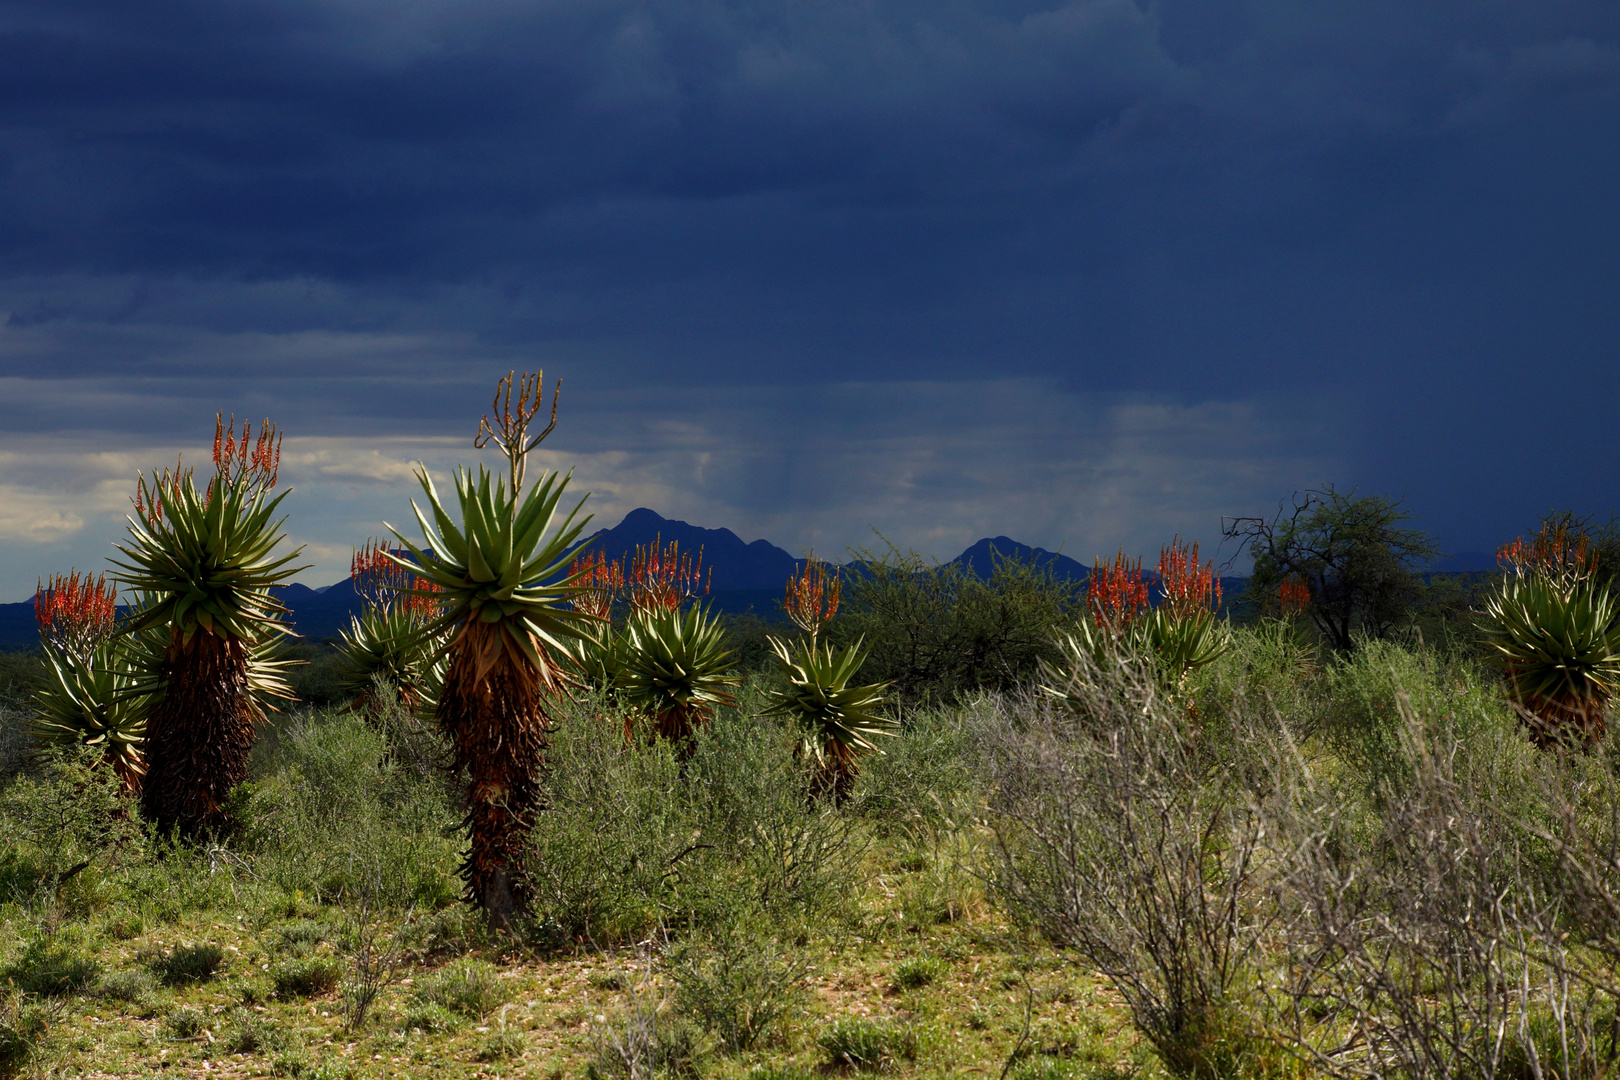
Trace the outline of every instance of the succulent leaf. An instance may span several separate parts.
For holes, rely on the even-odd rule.
[[[189,474],[173,487],[162,491],[162,515],[150,521],[129,518],[130,541],[117,547],[125,559],[114,561],[120,582],[150,598],[130,619],[125,632],[138,632],[152,626],[171,625],[187,640],[198,630],[251,642],[285,630],[277,618],[285,610],[268,591],[303,568],[289,565],[303,552],[301,547],[277,558],[273,551],[283,538],[282,523],[273,515],[288,491],[267,499],[266,492],[246,483],[230,483],[217,475],[201,493]]]
[[[839,651],[810,641],[790,645],[772,636],[768,641],[787,680],[787,688],[773,692],[764,714],[784,716],[798,725],[804,751],[824,767],[836,761],[839,768],[851,768],[858,752],[882,752],[873,739],[897,734],[895,721],[881,713],[887,683],[851,686],[850,682],[867,659],[862,640]]]
[[[672,737],[683,737],[693,725],[708,721],[717,706],[736,706],[730,690],[742,681],[732,671],[732,653],[724,647],[724,627],[702,607],[693,606],[684,610],[644,609],[633,613],[625,629],[621,653],[615,658],[620,665],[617,684],[627,704],[658,719],[661,731]]]

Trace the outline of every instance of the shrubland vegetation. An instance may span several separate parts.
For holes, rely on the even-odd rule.
[[[655,543],[620,565],[569,559],[564,477],[525,483],[538,378],[485,431],[509,451],[506,475],[460,476],[453,501],[423,478],[425,536],[406,556],[369,542],[355,557],[367,599],[334,661],[277,649],[274,524],[255,510],[280,497],[261,442],[199,490],[178,468],[144,489],[136,545],[116,608],[110,582],[65,575],[41,588],[42,654],[0,664],[0,1075],[1607,1077],[1620,1057],[1620,749],[1609,727],[1620,646],[1603,545],[1568,519],[1502,548],[1502,571],[1445,598],[1446,633],[1424,631],[1421,537],[1390,542],[1385,558],[1332,560],[1337,522],[1391,524],[1389,505],[1334,497],[1248,535],[1258,561],[1308,535],[1322,559],[1259,575],[1238,619],[1210,564],[1174,540],[1148,575],[1138,559],[1099,560],[1086,587],[1005,559],[986,580],[893,552],[844,577],[812,559],[786,584],[786,621],[739,633],[703,605],[699,559]],[[183,605],[151,569],[237,557]],[[1318,608],[1398,577],[1407,607]],[[238,517],[171,542],[190,515]],[[287,703],[284,694],[318,688],[329,704]]]

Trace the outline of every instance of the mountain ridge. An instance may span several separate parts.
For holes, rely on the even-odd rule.
[[[683,552],[702,553],[710,587],[709,600],[715,609],[729,613],[753,613],[768,619],[780,618],[780,602],[787,579],[806,562],[766,540],[745,541],[727,527],[711,529],[662,516],[647,507],[630,511],[615,527],[599,529],[575,545],[573,552],[600,551],[613,561],[628,556],[638,545],[677,542]],[[333,640],[363,606],[350,578],[317,588],[299,584],[278,587],[275,594],[290,611],[294,629],[307,641]],[[990,577],[998,558],[1014,558],[1050,571],[1059,579],[1082,583],[1089,577],[1089,567],[1067,555],[1028,545],[1002,535],[980,539],[944,565],[958,564],[982,577]],[[38,644],[31,599],[12,604],[0,604],[0,650],[27,650]],[[1229,590],[1243,579],[1222,578]]]

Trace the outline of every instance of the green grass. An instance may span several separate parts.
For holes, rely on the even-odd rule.
[[[723,715],[683,756],[660,744],[627,745],[610,701],[586,700],[560,718],[549,757],[551,798],[528,853],[536,884],[534,918],[513,934],[491,935],[459,900],[460,808],[454,778],[410,764],[433,757],[354,716],[327,711],[281,718],[255,751],[250,782],[231,797],[242,827],[218,850],[171,848],[142,837],[101,844],[91,819],[67,813],[64,835],[22,834],[17,824],[45,820],[76,798],[73,777],[42,770],[0,790],[0,880],[26,886],[0,896],[0,1076],[17,1069],[64,1075],[212,1074],[380,1077],[579,1077],[603,1066],[603,1034],[639,1011],[658,1017],[666,1059],[720,1080],[796,1080],[851,1073],[922,1077],[1009,1075],[1017,1080],[1105,1080],[1166,1075],[1113,985],[1046,938],[992,889],[1001,852],[989,827],[978,734],[1000,706],[990,699],[908,713],[902,734],[865,765],[855,799],[840,809],[814,799],[786,732],[747,714],[758,685],[742,689],[743,713]],[[1334,842],[1348,850],[1376,835],[1379,788],[1408,750],[1394,721],[1404,701],[1445,717],[1459,780],[1526,815],[1543,812],[1528,785],[1540,763],[1521,748],[1488,676],[1457,659],[1381,645],[1349,663],[1301,659],[1256,637],[1240,635],[1239,648],[1188,684],[1202,747],[1220,747],[1227,718],[1257,694],[1300,728],[1300,748],[1346,815]],[[391,966],[364,1026],[343,1028],[343,986],[355,977],[360,927]],[[87,858],[89,866],[52,895],[36,887],[42,875]],[[1601,777],[1597,756],[1571,764]]]

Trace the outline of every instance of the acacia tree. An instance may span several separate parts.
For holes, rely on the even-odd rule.
[[[554,706],[569,688],[568,644],[579,640],[596,620],[570,603],[578,590],[566,564],[569,550],[589,519],[576,520],[585,498],[558,523],[556,509],[570,478],[546,471],[525,491],[526,456],[556,427],[556,397],[553,393],[551,423],[535,437],[527,432],[545,397],[539,373],[521,379],[516,412],[512,408],[513,373],[501,381],[494,402],[497,420],[482,419],[476,448],[493,442],[508,457],[509,476],[498,477],[481,465],[476,474],[458,468],[455,480],[460,522],[447,511],[424,466],[417,471],[432,519],[412,502],[425,543],[419,547],[390,525],[410,557],[387,556],[421,580],[409,593],[432,597],[443,613],[424,628],[424,636],[448,631],[447,666],[435,716],[452,741],[454,772],[466,776],[466,819],[470,844],[461,869],[469,900],[484,909],[493,928],[502,929],[528,905],[529,891],[523,868],[523,842],[540,803],[542,776]]]
[[[1357,631],[1376,637],[1386,635],[1411,608],[1422,587],[1417,570],[1440,553],[1432,537],[1401,525],[1412,518],[1398,503],[1378,496],[1358,496],[1328,486],[1295,494],[1291,504],[1282,503],[1274,517],[1237,517],[1223,522],[1223,536],[1246,545],[1254,564],[1249,590],[1250,597],[1271,598],[1289,579],[1309,589],[1308,614],[1331,648],[1352,651]]]

